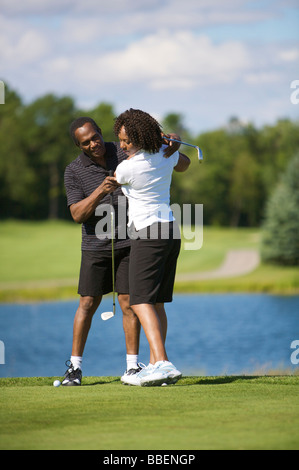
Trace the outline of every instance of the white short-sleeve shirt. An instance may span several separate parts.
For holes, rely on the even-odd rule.
[[[122,190],[129,202],[129,226],[134,223],[136,230],[140,230],[157,222],[167,222],[175,220],[170,207],[170,187],[173,169],[178,162],[179,156],[179,152],[175,152],[171,157],[165,159],[164,154],[165,145],[163,145],[158,153],[154,154],[149,154],[141,150],[131,158],[120,163],[116,169],[116,179],[122,186]]]

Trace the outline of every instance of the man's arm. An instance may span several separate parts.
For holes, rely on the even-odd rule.
[[[177,165],[174,168],[175,171],[179,172],[183,172],[187,170],[191,162],[190,160],[185,154],[179,153],[179,157]]]
[[[106,177],[102,184],[92,193],[84,199],[74,204],[70,205],[70,210],[73,220],[77,223],[84,223],[88,218],[94,214],[96,208],[101,200],[108,194],[114,191],[118,186],[113,177]]]

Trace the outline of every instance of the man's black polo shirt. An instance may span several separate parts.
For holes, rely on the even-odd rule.
[[[91,160],[86,154],[82,153],[72,162],[66,168],[64,176],[68,207],[88,197],[104,180],[108,175],[110,170],[115,170],[118,164],[127,158],[120,148],[118,144],[113,142],[105,143],[106,151],[105,155],[107,168],[105,169]],[[106,212],[101,216],[92,215],[87,221],[82,224],[82,250],[111,250],[111,242],[110,238],[102,239],[97,238],[95,231],[96,224],[104,217],[108,217]],[[114,248],[118,249],[130,246],[130,240],[128,237],[119,239],[118,214],[120,210],[122,214],[127,213],[127,201],[120,188],[113,192],[113,203],[115,214],[115,233]],[[106,195],[98,204],[109,204],[110,200],[110,195]],[[127,232],[126,227],[122,227],[122,235]],[[123,217],[121,217],[122,223],[127,224]]]

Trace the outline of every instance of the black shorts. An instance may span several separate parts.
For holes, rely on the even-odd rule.
[[[156,239],[142,237],[131,241],[131,247],[129,273],[130,297],[130,304],[133,305],[144,303],[152,304],[168,302],[172,301],[177,259],[179,254],[181,242],[176,232],[174,237],[174,227],[172,221],[169,225],[169,237],[166,239],[161,238],[160,233]]]
[[[107,294],[113,290],[112,279],[112,262],[111,251],[82,251],[80,275],[78,289],[78,293],[83,296],[91,296],[93,297]],[[129,269],[130,247],[119,249],[114,250],[115,275],[115,291],[119,294],[129,294]]]

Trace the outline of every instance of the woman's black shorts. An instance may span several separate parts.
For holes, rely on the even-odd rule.
[[[130,301],[131,305],[146,303],[153,304],[158,303],[171,302],[172,300],[177,260],[179,254],[181,242],[179,233],[179,229],[176,223],[171,222],[169,223],[158,223],[144,229],[139,232],[140,238],[131,240],[131,247],[129,271]],[[152,236],[153,232],[156,236],[156,238]]]

